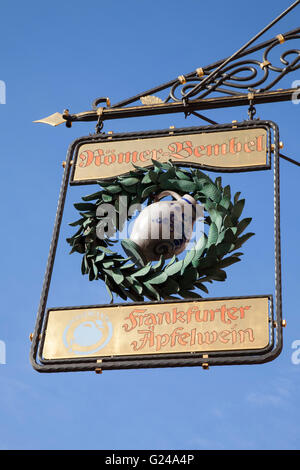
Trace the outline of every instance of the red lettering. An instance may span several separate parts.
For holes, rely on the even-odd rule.
[[[162,149],[157,150],[155,149],[152,150],[152,155],[151,159],[154,160],[158,160],[159,158],[160,157],[156,154],[161,153],[162,153]]]
[[[198,322],[203,322],[207,321],[208,315],[208,310],[204,310],[203,317],[203,318],[202,320],[200,316],[201,314],[201,310],[197,310],[195,313],[195,320]]]
[[[214,146],[214,155],[217,156],[219,155],[219,145],[217,144],[215,145]]]
[[[130,312],[129,316],[124,319],[126,320],[130,320],[131,324],[130,326],[126,323],[122,325],[122,328],[127,332],[128,332],[134,329],[137,325],[137,315],[134,314],[142,314],[146,312],[146,309],[136,309],[131,312]]]
[[[98,153],[96,155],[96,153],[95,151],[96,156],[95,154],[95,165],[100,166],[101,162],[101,158],[103,154],[103,150],[102,149],[98,149]]]
[[[190,344],[192,347],[195,343],[196,333],[196,328],[195,328],[191,330],[191,337]]]
[[[240,342],[243,343],[245,342],[245,338],[247,332],[248,334],[248,340],[251,342],[255,341],[254,340],[253,330],[252,328],[248,328],[245,330],[239,330],[239,332],[238,332],[240,336]]]
[[[245,318],[245,310],[249,310],[251,307],[252,306],[247,306],[245,307],[241,307],[239,308],[240,312],[240,317],[241,319]]]
[[[211,156],[212,154],[212,145],[207,145],[207,156]]]
[[[152,313],[148,314],[146,314],[146,319],[144,320],[144,324],[147,325],[156,325],[157,323],[155,315]]]
[[[94,153],[92,151],[88,150],[81,154],[80,154],[79,158],[83,161],[78,165],[81,167],[85,166],[84,165],[85,160],[86,160],[86,164],[85,167],[89,166],[92,162],[94,157]],[[87,157],[83,154],[86,153],[87,155]]]
[[[158,320],[158,324],[160,324],[160,326],[163,322],[164,317],[165,317],[166,323],[169,324],[171,323],[170,312],[167,311],[163,313],[157,313]]]
[[[109,165],[113,163],[115,163],[116,159],[116,155],[115,154],[111,154],[109,155],[105,155],[104,160],[104,164]]]
[[[186,314],[187,318],[187,322],[188,324],[191,320],[191,315],[192,317],[194,307],[190,307],[187,312]]]
[[[133,341],[131,344],[131,345],[135,351],[143,349],[147,343],[148,341],[149,343],[149,347],[153,347],[154,343],[154,337],[153,326],[152,328],[151,326],[149,330],[138,330],[138,333],[144,334],[143,338],[139,341],[141,341],[140,347],[137,346],[137,341]]]
[[[235,344],[237,340],[237,334],[235,330],[233,330],[232,333],[232,344]]]
[[[259,152],[264,150],[264,135],[262,135],[257,137],[257,151],[259,151]]]
[[[232,320],[237,320],[238,318],[238,316],[236,316],[233,314],[239,310],[235,307],[233,307],[229,309],[228,308],[227,313],[228,317]]]
[[[180,312],[177,311],[177,308],[174,308],[173,311],[173,323],[177,323],[175,322],[179,321],[183,323],[185,322],[184,316],[185,314],[186,313],[182,311]]]
[[[225,143],[224,142],[221,146],[221,151],[222,155],[226,155],[227,153],[227,144]]]
[[[156,335],[156,350],[159,351],[161,350],[161,348],[167,345],[170,339],[169,335],[167,334],[158,335],[160,334]]]
[[[250,142],[247,143],[247,141],[244,145],[244,148],[245,152],[250,153],[255,149],[251,148],[250,147],[251,143],[253,145],[255,145],[255,142],[252,141]]]
[[[148,150],[145,151],[140,153],[139,156],[140,161],[141,161],[145,162],[149,160],[148,158],[145,158],[145,155],[149,155],[150,153],[150,151]]]
[[[229,340],[229,339],[225,337],[228,336],[230,333],[230,331],[226,330],[224,330],[219,333],[219,339],[222,343],[227,344]]]
[[[229,151],[230,153],[235,155],[236,151],[235,148],[235,138],[232,138],[229,143]]]
[[[192,142],[190,141],[186,141],[184,142],[178,142],[172,143],[168,145],[168,149],[170,150],[171,154],[170,156],[175,158],[182,159],[187,157],[188,156],[192,155],[193,152],[192,147]],[[187,152],[187,155],[180,155],[180,151],[181,152]]]
[[[199,145],[199,146],[194,148],[194,155],[197,157],[201,157],[205,155],[201,153],[201,152],[205,150],[205,146],[203,145]]]
[[[180,334],[179,332],[178,334],[178,330],[182,330],[183,328],[181,327],[176,328],[172,333],[171,336],[171,344],[170,344],[172,348],[176,343],[176,337],[181,335]]]
[[[226,321],[225,315],[227,310],[225,305],[224,304],[221,308],[221,321],[225,323],[231,323],[231,321],[230,320]]]

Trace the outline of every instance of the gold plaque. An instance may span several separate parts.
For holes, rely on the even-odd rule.
[[[267,166],[267,140],[268,134],[266,128],[257,128],[235,129],[227,131],[219,131],[184,134],[173,133],[164,136],[135,138],[125,140],[112,137],[103,141],[84,142],[77,147],[72,183],[100,180],[125,174],[134,169],[134,165],[141,167],[150,167],[153,159],[163,163],[170,160],[179,165],[188,165],[206,168],[215,168],[219,170],[262,167]]]
[[[135,304],[57,309],[49,309],[41,357],[46,360],[97,357],[128,356],[139,355],[223,351],[261,350],[269,346],[269,297],[256,297],[254,298],[237,298],[212,300]]]

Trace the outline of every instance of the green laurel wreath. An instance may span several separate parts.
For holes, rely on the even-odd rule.
[[[229,185],[222,187],[221,177],[217,177],[214,182],[200,170],[184,169],[174,166],[171,162],[163,163],[153,160],[153,168],[147,169],[135,166],[135,170],[124,176],[120,176],[109,182],[99,181],[100,191],[82,198],[82,202],[73,205],[81,214],[80,219],[70,224],[71,227],[79,226],[78,230],[72,237],[67,239],[72,248],[70,253],[77,252],[83,255],[81,269],[82,275],[88,275],[90,281],[99,279],[104,281],[113,303],[113,292],[125,300],[144,301],[145,297],[151,300],[178,299],[174,294],[183,298],[201,298],[200,294],[194,291],[195,287],[208,294],[206,283],[225,280],[227,276],[224,269],[240,260],[242,253],[236,252],[254,233],[242,234],[252,220],[251,218],[240,219],[245,203],[245,199],[238,199],[241,193],[237,192],[231,202],[231,190]],[[163,190],[173,190],[182,195],[189,193],[204,206],[206,213],[204,222],[209,225],[208,235],[204,234],[191,250],[187,251],[185,258],[180,260],[175,256],[170,260],[164,260],[162,256],[158,262],[145,264],[139,256],[134,253],[127,259],[111,249],[118,242],[108,237],[99,240],[96,233],[96,228],[101,221],[101,216],[96,215],[97,208],[104,203],[112,204],[119,215],[121,211],[119,196],[126,196],[128,207],[133,204],[152,203],[155,194]]]

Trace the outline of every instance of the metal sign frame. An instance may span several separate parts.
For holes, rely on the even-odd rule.
[[[47,316],[47,301],[49,292],[65,202],[72,166],[72,159],[79,142],[92,137],[81,138],[76,140],[69,146],[59,197],[56,216],[39,306],[35,329],[32,339],[32,344],[30,354],[30,360],[34,369],[40,372],[97,371],[104,369],[121,369],[159,367],[194,366],[222,365],[245,364],[256,364],[268,362],[276,358],[282,350],[282,295],[280,227],[280,179],[279,156],[279,131],[277,125],[271,121],[255,121],[251,120],[243,123],[234,123],[235,127],[260,127],[265,126],[272,132],[274,142],[271,148],[271,140],[269,140],[269,151],[273,153],[274,199],[274,229],[275,245],[274,249],[275,259],[275,307],[273,307],[273,295],[263,295],[270,299],[270,331],[271,337],[270,346],[259,354],[255,351],[218,353],[200,354],[191,353],[184,357],[169,356],[160,359],[140,356],[138,360],[127,358],[101,361],[101,366],[98,359],[87,361],[83,359],[77,360],[49,361],[45,362],[41,356],[40,349],[45,333],[45,328]],[[208,130],[232,128],[233,123],[221,125],[206,127],[206,131]],[[213,171],[224,172],[221,168],[214,168]],[[200,167],[205,170],[212,171],[212,168]],[[250,171],[250,168],[236,171]],[[234,298],[244,298],[242,297],[230,297]],[[100,138],[96,134],[95,138]],[[219,300],[211,298],[209,300]],[[187,302],[188,298],[183,300]]]

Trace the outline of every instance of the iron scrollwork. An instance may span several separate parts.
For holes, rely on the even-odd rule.
[[[280,65],[273,65],[270,59],[274,49],[280,47],[287,41],[300,39],[300,28],[290,33],[276,36],[266,48],[264,44],[259,47],[259,50],[264,49],[261,60],[251,58],[244,60],[239,60],[235,61],[220,71],[218,75],[208,82],[201,89],[201,83],[205,77],[209,75],[213,70],[210,66],[203,68],[203,74],[200,78],[196,72],[186,77],[182,75],[172,86],[165,102],[170,101],[181,101],[188,98],[199,99],[203,99],[213,92],[216,92],[233,96],[242,94],[239,90],[251,91],[258,93],[271,90],[274,86],[288,74],[300,68],[300,49],[290,49],[282,52],[279,59]]]
[[[237,56],[233,61],[228,63],[226,67],[222,68],[212,79],[207,81],[208,76],[221,65],[224,59],[184,75],[181,75],[175,79],[157,87],[115,104],[110,108],[121,108],[141,100],[143,105],[152,104],[182,102],[190,103],[194,101],[203,99],[210,95],[214,97],[228,95],[233,97],[246,95],[251,91],[256,95],[270,90],[288,74],[300,68],[300,49],[293,48],[285,50],[280,54],[279,61],[275,66],[276,60],[270,60],[276,50],[289,41],[300,39],[300,27],[284,34],[280,34],[271,39],[246,50]],[[260,51],[263,52],[259,58],[254,54]],[[167,95],[162,92],[168,91]]]

